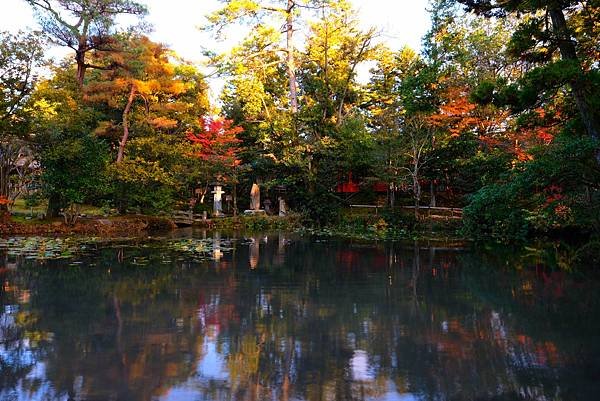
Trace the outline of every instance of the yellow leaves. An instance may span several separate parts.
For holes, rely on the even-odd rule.
[[[181,94],[187,91],[188,87],[186,84],[180,81],[172,81],[170,84],[169,92],[173,94]]]
[[[45,99],[41,99],[33,103],[33,108],[41,117],[46,118],[53,117],[57,115],[56,107],[57,107],[56,103],[52,103]]]
[[[227,9],[228,14],[232,16],[239,16],[242,14],[250,12],[251,13],[256,13],[261,8],[257,2],[249,0],[234,0],[229,2]]]
[[[158,129],[171,129],[176,127],[178,123],[176,120],[170,119],[166,117],[157,117],[151,120],[150,123],[152,126]]]

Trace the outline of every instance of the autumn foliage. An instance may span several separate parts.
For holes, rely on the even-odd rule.
[[[242,141],[237,137],[244,129],[239,126],[233,126],[233,121],[220,117],[216,118],[210,117],[202,117],[202,124],[203,130],[200,132],[188,132],[186,135],[190,142],[195,145],[193,153],[197,158],[227,167],[234,167],[241,164],[237,157],[240,149],[238,144]]]

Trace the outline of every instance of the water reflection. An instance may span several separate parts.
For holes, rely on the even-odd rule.
[[[283,234],[236,238],[234,251],[224,251],[221,235],[209,233],[219,253],[214,261],[198,262],[180,255],[146,248],[106,249],[76,265],[58,261],[38,262],[4,257],[0,275],[2,285],[0,293],[0,400],[475,400],[592,400],[600,389],[600,353],[597,292],[599,280],[560,273],[539,266],[518,271],[506,267],[506,260],[496,260],[498,253],[477,253],[420,244],[365,244],[342,242],[314,242]],[[134,261],[149,260],[144,266]]]

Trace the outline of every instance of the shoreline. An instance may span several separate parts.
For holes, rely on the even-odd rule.
[[[94,218],[82,218],[72,225],[68,225],[63,221],[58,219],[51,221],[31,221],[24,223],[11,220],[0,223],[0,236],[19,236],[62,235],[86,235],[104,237],[108,238],[121,236],[125,234],[128,236],[140,236],[149,232],[169,230],[175,229],[176,225],[168,218],[152,216],[138,215],[127,215],[125,216]]]

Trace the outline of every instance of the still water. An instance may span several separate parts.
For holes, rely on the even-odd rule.
[[[3,255],[0,270],[0,400],[156,401],[211,400],[396,400],[600,400],[600,279],[587,273],[565,273],[540,263],[526,264],[511,261],[509,254],[456,247],[407,243],[360,243],[345,241],[321,241],[277,233],[233,238],[215,235],[211,261],[155,242],[105,247],[71,259],[42,261],[20,256]]]

